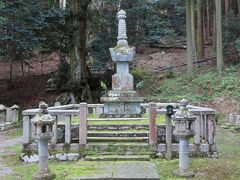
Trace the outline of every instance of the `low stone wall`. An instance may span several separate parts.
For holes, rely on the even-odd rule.
[[[84,103],[80,105],[74,104],[65,106],[49,107],[48,110],[49,114],[56,117],[56,122],[53,126],[54,135],[51,140],[51,147],[55,150],[62,150],[65,148],[60,144],[65,144],[69,145],[70,149],[74,149],[74,147],[77,152],[79,150],[79,146],[87,145],[87,114],[88,112],[101,114],[103,111],[103,104],[97,104],[97,105]],[[216,111],[212,109],[200,107],[192,106],[188,106],[189,110],[196,116],[195,126],[194,124],[195,136],[191,141],[193,145],[191,145],[193,151],[197,153],[207,153],[212,154],[217,151],[216,146],[215,138],[216,134]],[[160,153],[165,153],[165,149],[171,146],[174,153],[178,148],[177,144],[179,140],[175,138],[172,131],[175,127],[171,125],[166,126],[166,124],[160,125],[150,123],[149,125],[138,125],[141,126],[148,126],[153,128],[149,128],[149,139],[156,137],[153,143],[158,146],[157,151]],[[39,109],[33,109],[29,110],[23,111],[23,139],[24,149],[31,149],[33,146],[32,134],[34,130],[31,124],[31,120],[37,113]],[[156,111],[154,112],[163,115],[167,113],[165,107],[169,104],[165,103],[155,103]],[[150,106],[146,103],[141,105],[147,113],[150,113],[149,117],[151,117],[151,122],[155,117],[150,115],[153,111],[149,110]],[[72,124],[73,116],[80,116],[80,124]],[[178,107],[178,103],[169,103],[174,106],[174,111],[176,111]],[[157,131],[153,133],[151,129],[154,129],[154,126],[156,126]],[[171,142],[167,144],[166,141],[171,136]],[[171,133],[166,134],[166,130]],[[100,128],[106,128],[105,125]]]

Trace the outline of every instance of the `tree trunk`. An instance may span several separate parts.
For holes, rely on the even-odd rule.
[[[204,41],[203,24],[203,5],[204,1],[202,0],[197,0],[197,59],[203,59],[204,57]]]
[[[227,20],[228,19],[229,7],[230,7],[229,0],[225,0],[225,19]]]
[[[195,4],[193,0],[191,2],[191,20],[192,36],[192,40],[193,56],[193,60],[196,60],[197,59],[196,48],[196,38],[195,29],[196,31],[195,24],[195,13],[194,8],[195,10]]]
[[[217,43],[216,36],[216,8],[214,8],[213,12],[214,10],[213,15],[213,42],[212,53],[215,54],[216,54],[216,41]]]
[[[240,0],[237,0],[238,8],[238,16],[240,16]]]
[[[206,30],[206,35],[208,40],[209,38],[211,33],[210,32],[210,5],[209,0],[206,0],[206,7],[207,5],[206,10],[206,22],[207,20],[206,25],[207,25]]]
[[[11,84],[12,80],[12,76],[13,68],[13,64],[12,55],[9,59],[9,81]]]
[[[222,74],[223,64],[223,54],[222,37],[222,6],[221,1],[217,0],[215,0],[216,14],[216,46],[217,62],[217,68],[219,72],[219,76],[220,75]]]
[[[87,24],[88,6],[91,1],[92,0],[76,0],[74,1],[73,20],[73,27],[74,31],[73,38],[73,46],[71,56],[71,68],[72,76],[73,78],[78,80],[83,86],[84,90],[81,92],[87,91],[86,95],[88,95],[87,99],[90,100],[92,99],[90,89],[88,83],[89,78],[90,74],[88,67],[86,63],[86,59],[87,51],[86,47],[87,31]]]
[[[187,72],[189,77],[192,77],[193,75],[193,55],[192,38],[191,17],[191,0],[186,0],[186,26],[187,42]]]

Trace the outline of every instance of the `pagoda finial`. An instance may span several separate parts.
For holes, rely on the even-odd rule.
[[[117,40],[118,38],[118,43],[116,44],[123,46],[128,46],[127,38],[126,27],[126,20],[125,22],[126,17],[126,13],[125,11],[121,9],[118,13],[117,15],[118,17],[119,22],[118,27],[118,35]]]

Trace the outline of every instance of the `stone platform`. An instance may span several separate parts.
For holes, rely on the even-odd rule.
[[[159,180],[160,178],[157,172],[155,164],[150,162],[143,162],[136,161],[132,162],[116,162],[113,166],[109,165],[105,165],[104,169],[106,170],[102,173],[98,174],[93,174],[91,175],[74,178],[66,179],[67,180],[100,180],[98,179],[105,180],[154,180]]]
[[[139,97],[138,93],[132,90],[126,91],[113,90],[108,92],[106,97],[101,97],[101,102],[104,102],[104,114],[101,115],[101,117],[108,118],[114,117],[117,118],[137,118],[142,117],[140,104],[143,100],[143,98],[141,97]]]

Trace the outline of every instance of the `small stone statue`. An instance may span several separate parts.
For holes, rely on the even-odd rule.
[[[42,100],[39,104],[39,113],[38,111],[39,116],[43,115],[48,114],[48,109],[47,111],[48,105],[43,101]]]

